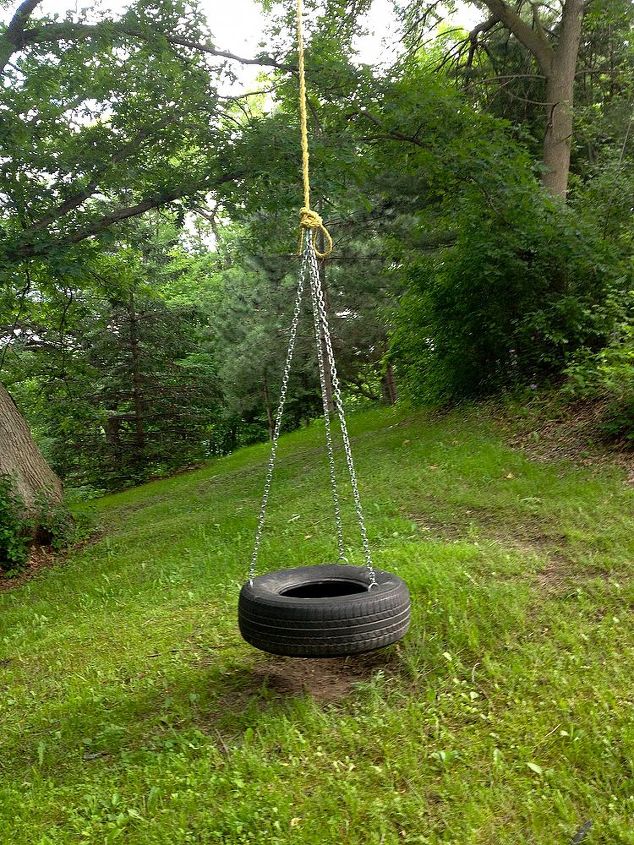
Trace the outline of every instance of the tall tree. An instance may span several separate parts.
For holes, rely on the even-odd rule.
[[[501,28],[514,37],[530,55],[544,83],[542,156],[544,168],[542,182],[551,194],[565,199],[568,188],[573,131],[575,79],[578,67],[577,63],[582,37],[584,13],[589,0],[556,0],[555,4],[538,0],[521,0],[513,5],[503,0],[472,0],[474,5],[489,12],[489,17],[474,27],[465,40],[452,49],[452,56],[463,58],[466,69],[470,71],[480,50],[487,52],[487,44]],[[420,33],[434,17],[433,12],[442,4],[435,3],[413,4],[409,10],[408,38],[416,47],[420,42]]]
[[[496,21],[500,21],[533,55],[545,79],[545,128],[543,145],[544,185],[552,194],[566,198],[570,165],[570,155],[573,133],[573,109],[575,76],[581,39],[585,0],[563,0],[558,20],[553,21],[554,27],[549,32],[540,16],[540,8],[548,8],[546,3],[531,3],[532,26],[527,22],[503,0],[483,0]]]
[[[4,387],[0,383],[0,476],[6,475],[11,478],[20,497],[29,511],[33,510],[40,496],[44,496],[52,503],[60,503],[62,494],[62,486],[58,477],[51,469],[38,448],[24,419],[13,400]]]
[[[103,249],[84,272],[91,272],[102,288],[88,291],[83,280],[67,280],[56,293],[28,301],[19,320],[7,327],[0,326],[0,348],[6,348],[6,339],[13,333],[13,347],[5,362],[5,372],[13,391],[46,444],[46,452],[56,470],[71,483],[113,488],[205,458],[213,449],[221,396],[213,343],[201,303],[199,279],[192,277],[177,228],[155,212],[145,220],[126,223],[110,250]],[[164,292],[171,286],[188,284],[191,293],[189,302],[168,302]]]
[[[7,26],[0,29],[0,323],[11,324],[29,297],[47,296],[47,291],[32,288],[35,277],[45,287],[58,277],[73,277],[75,283],[90,288],[90,273],[85,269],[90,257],[121,223],[156,208],[175,207],[181,215],[224,186],[234,191],[245,170],[236,149],[236,135],[241,125],[234,115],[235,102],[222,96],[219,88],[234,77],[230,67],[237,62],[277,66],[276,59],[264,55],[245,59],[216,48],[197,7],[182,0],[136,0],[119,19],[103,15],[94,22],[86,9],[68,13],[64,19],[37,14],[42,0],[25,0],[17,6]],[[25,444],[22,475],[27,473],[31,454]],[[17,410],[5,400],[3,407],[13,418]],[[16,444],[15,463],[20,463],[19,443],[28,443],[23,437]]]

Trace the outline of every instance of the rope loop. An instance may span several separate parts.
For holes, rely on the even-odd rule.
[[[323,260],[331,254],[333,249],[333,242],[330,234],[324,224],[321,216],[316,212],[308,207],[304,207],[300,209],[300,225],[302,229],[308,229],[312,230],[312,236],[313,248],[317,257]],[[323,252],[319,251],[316,244],[318,231],[323,234],[325,242],[325,248]]]

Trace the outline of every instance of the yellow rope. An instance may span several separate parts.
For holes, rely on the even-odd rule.
[[[299,81],[299,105],[302,161],[303,195],[303,206],[300,211],[300,225],[302,230],[308,229],[313,231],[313,247],[318,258],[323,259],[332,253],[333,245],[332,239],[320,215],[310,208],[309,148],[308,143],[307,112],[307,103],[302,15],[303,11],[303,0],[297,0],[297,30]],[[323,252],[318,251],[316,244],[318,232],[322,232],[325,240],[325,248]],[[300,237],[300,252],[302,239]]]

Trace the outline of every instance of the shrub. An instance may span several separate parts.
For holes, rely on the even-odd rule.
[[[29,531],[29,525],[24,516],[24,504],[20,497],[15,490],[13,480],[10,476],[0,474],[0,570],[9,571],[19,568],[25,564],[28,557]]]
[[[65,505],[51,504],[43,495],[38,498],[32,511],[27,515],[23,500],[16,492],[12,477],[0,474],[0,571],[9,572],[19,570],[27,561],[31,544],[49,546],[57,552],[68,547],[88,536],[94,527],[94,517],[85,510],[74,516]]]
[[[607,400],[604,428],[606,435],[612,438],[623,438],[634,444],[634,291],[630,291],[628,298],[619,298],[612,306],[619,313],[611,341],[602,349],[597,352],[584,348],[577,352],[567,370],[568,380],[566,391],[569,395]]]
[[[616,272],[615,263],[595,228],[530,184],[508,188],[506,196],[495,195],[490,203],[469,196],[457,204],[454,225],[457,237],[455,244],[433,256],[414,259],[406,268],[408,287],[397,314],[393,350],[405,389],[414,400],[437,401],[473,398],[534,383],[539,385],[558,380],[574,352],[583,347],[595,352],[605,344],[611,323],[596,305],[603,303]]]
[[[73,542],[75,534],[75,524],[73,516],[64,505],[52,504],[42,495],[36,499],[36,509],[31,521],[33,539],[39,545],[51,546],[55,551],[68,547]]]

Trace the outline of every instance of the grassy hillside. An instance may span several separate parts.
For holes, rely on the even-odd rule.
[[[400,646],[362,659],[315,661],[278,659],[256,652],[241,641],[236,628],[236,596],[246,571],[262,484],[266,446],[248,448],[192,473],[105,498],[97,503],[103,538],[22,587],[0,593],[0,842],[13,845],[195,843],[394,845],[398,843],[536,843],[634,843],[634,656],[631,563],[634,558],[634,496],[618,469],[579,469],[569,464],[535,463],[504,445],[493,423],[475,409],[438,419],[383,410],[353,417],[351,429],[376,563],[407,578],[414,602],[412,631]],[[335,548],[320,424],[282,439],[261,566],[275,568],[332,560]],[[348,538],[357,542],[349,507]]]

